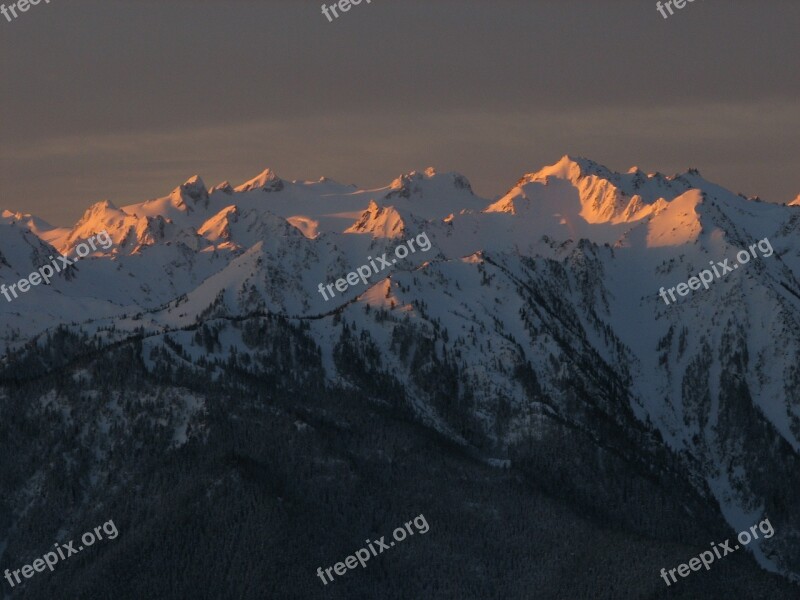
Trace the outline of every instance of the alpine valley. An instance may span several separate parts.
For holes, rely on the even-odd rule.
[[[209,189],[196,175],[164,197],[118,208],[109,200],[92,205],[72,228],[56,228],[31,215],[4,211],[0,216],[0,283],[10,285],[104,229],[115,242],[10,302],[0,296],[0,569],[19,567],[111,518],[121,533],[3,592],[10,599],[361,598],[513,599],[798,598],[800,590],[800,199],[782,205],[745,197],[706,180],[695,168],[671,177],[634,168],[621,175],[587,159],[567,157],[523,177],[495,201],[476,196],[464,175],[414,171],[377,190],[328,181],[286,181],[269,170],[236,188],[226,182]],[[325,586],[314,574],[422,513],[431,529]],[[424,231],[433,245],[326,302],[317,290]],[[776,531],[668,587],[659,575],[766,518]],[[775,254],[758,258],[668,306],[658,289],[673,286],[767,237]]]

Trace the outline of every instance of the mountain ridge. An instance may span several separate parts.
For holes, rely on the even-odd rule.
[[[787,500],[800,484],[795,466],[800,448],[800,214],[796,207],[748,199],[705,180],[695,169],[670,177],[634,169],[621,175],[587,159],[568,158],[525,176],[496,202],[477,197],[463,175],[429,170],[405,174],[384,188],[364,190],[323,179],[315,182],[287,182],[268,169],[239,187],[206,188],[200,177],[191,178],[164,197],[118,208],[108,201],[92,205],[73,228],[55,233],[30,217],[5,213],[0,242],[0,282],[13,283],[38,266],[34,246],[67,250],[99,229],[109,231],[114,247],[82,260],[68,279],[59,277],[11,303],[0,300],[0,341],[5,369],[49,373],[57,363],[41,358],[52,339],[67,336],[78,347],[96,352],[127,343],[150,376],[205,379],[257,378],[266,365],[289,359],[270,348],[254,349],[262,319],[285,319],[316,352],[323,385],[354,390],[401,410],[454,444],[484,457],[511,461],[529,476],[564,482],[583,504],[643,535],[658,535],[652,523],[638,527],[612,506],[601,506],[575,481],[531,453],[569,445],[563,436],[579,436],[586,459],[610,452],[636,472],[669,469],[732,529],[743,530],[768,513],[780,536],[753,545],[749,553],[761,567],[791,580],[800,576],[800,514]],[[669,306],[659,296],[659,289],[676,285],[759,241],[766,250],[733,272]],[[409,254],[329,300],[317,293],[318,284],[334,282],[379,256],[393,257],[395,247],[424,233],[431,246]],[[613,490],[595,488],[594,493],[626,506]],[[289,387],[303,380],[302,372],[282,373]]]

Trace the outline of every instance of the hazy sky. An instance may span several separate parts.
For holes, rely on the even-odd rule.
[[[491,198],[504,192],[523,174],[556,161],[562,154],[584,155],[619,171],[633,166],[670,173],[693,167],[732,190],[783,203],[800,194],[800,3],[796,0],[696,0],[665,21],[650,0],[523,1],[375,0],[359,4],[331,24],[321,13],[321,0],[249,1],[54,0],[34,6],[10,23],[0,16],[0,207],[31,212],[61,226],[75,221],[89,204],[106,198],[118,205],[162,196],[196,172],[210,185],[226,179],[237,185],[269,166],[285,179],[317,179],[323,175],[364,186],[384,186],[402,172],[433,166],[466,174],[477,192]]]

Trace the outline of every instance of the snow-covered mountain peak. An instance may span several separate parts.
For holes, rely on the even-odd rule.
[[[83,221],[88,220],[97,215],[102,215],[109,211],[116,211],[120,209],[110,200],[102,200],[91,205],[87,208],[79,223]]]
[[[221,243],[233,241],[232,230],[232,226],[238,222],[241,215],[241,211],[237,205],[228,205],[217,213],[200,226],[197,231],[199,235],[214,243]]]
[[[0,219],[1,221],[9,224],[17,222],[22,222],[35,224],[37,228],[44,230],[52,229],[54,227],[43,220],[28,213],[24,213],[17,211],[3,210],[0,214]]]
[[[200,201],[207,200],[209,195],[208,191],[202,179],[198,175],[194,175],[181,185],[178,189],[182,194],[187,196],[196,202]]]
[[[653,247],[683,245],[697,239],[707,223],[712,230],[722,209],[705,207],[706,199],[740,210],[732,193],[705,180],[695,168],[669,178],[661,174],[647,174],[635,166],[622,175],[588,159],[565,156],[555,164],[526,175],[505,195],[485,209],[485,213],[504,213],[521,222],[508,225],[511,229],[506,233],[516,239],[525,235],[536,240],[542,236],[563,242],[583,238],[599,243]]]
[[[283,190],[284,183],[271,169],[267,168],[254,178],[235,188],[235,192],[244,192],[256,190],[260,190],[268,192],[273,192]]]
[[[226,239],[230,239],[230,224],[237,221],[240,213],[239,208],[235,205],[231,205],[224,208],[215,215],[206,221],[198,230],[199,234],[213,240]]]
[[[640,221],[626,233],[624,237],[617,245],[623,247],[628,245],[652,248],[670,246],[682,246],[697,241],[703,230],[702,224],[704,220],[702,208],[706,197],[703,192],[697,189],[692,189],[668,202],[662,201],[646,220]]]
[[[208,206],[209,193],[203,181],[199,176],[195,175],[176,188],[170,193],[169,198],[173,206],[182,211],[191,212],[195,206],[201,203],[204,207]]]
[[[219,249],[231,249],[239,251],[245,250],[261,242],[268,242],[272,245],[279,239],[297,239],[303,237],[302,233],[286,219],[270,212],[259,208],[245,208],[238,205],[228,205],[204,222],[197,230],[198,234]]]
[[[109,199],[93,204],[73,228],[51,242],[64,254],[70,253],[76,244],[103,231],[108,233],[113,243],[113,247],[105,251],[104,254],[134,253],[143,247],[153,245],[171,238],[176,229],[174,222],[166,215],[176,211],[180,214],[191,209],[181,195],[179,201],[174,195],[184,188],[180,186],[169,197],[123,208],[117,208]]]
[[[395,238],[402,236],[406,229],[406,225],[402,216],[398,210],[393,206],[379,206],[374,200],[370,200],[368,207],[354,224],[345,231],[345,233],[372,233],[374,237]]]
[[[471,185],[465,176],[455,172],[439,173],[433,167],[429,167],[423,172],[412,171],[397,178],[390,185],[389,192],[385,195],[385,199],[401,198],[410,199],[416,197],[422,197],[426,195],[443,195],[454,190],[472,192]]]
[[[416,171],[412,171],[404,174],[392,181],[390,185],[390,191],[386,194],[386,198],[402,197],[407,199],[420,192],[420,184],[426,177],[429,179],[435,175],[434,171],[430,176],[426,173],[420,173]]]
[[[521,212],[528,212],[531,202],[545,203],[543,207],[536,211],[539,220],[557,217],[561,223],[573,222],[572,234],[580,230],[591,239],[599,240],[577,225],[581,223],[622,225],[638,223],[663,211],[668,204],[692,189],[701,190],[716,198],[730,197],[729,192],[705,180],[696,169],[690,169],[683,173],[668,177],[660,173],[647,174],[635,165],[623,174],[615,172],[589,159],[565,155],[556,163],[522,177],[506,195],[486,209],[486,212],[503,212],[516,215]],[[608,241],[604,234],[601,239]]]
[[[216,192],[221,192],[229,195],[233,194],[234,190],[232,185],[226,180],[212,187],[209,191],[210,195]]]
[[[581,157],[573,157],[569,155],[564,155],[557,162],[552,165],[546,166],[538,171],[529,173],[522,178],[518,184],[526,183],[536,181],[546,181],[551,177],[576,182],[583,177],[593,175],[608,179],[612,179],[614,174],[605,167],[589,159]]]
[[[84,231],[91,231],[90,235],[97,232],[101,231],[111,225],[118,225],[123,222],[128,220],[132,217],[117,207],[109,200],[103,200],[90,206],[76,224],[69,235],[69,239],[74,239]]]
[[[30,214],[16,211],[3,210],[0,214],[0,223],[4,223],[12,225],[20,224],[42,239],[47,242],[52,243],[52,240],[66,233],[69,230],[65,228],[57,228],[40,218]]]

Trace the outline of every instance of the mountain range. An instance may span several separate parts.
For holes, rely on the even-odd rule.
[[[53,227],[35,216],[9,211],[0,214],[0,283],[10,285],[103,230],[114,243],[11,302],[0,299],[0,568],[17,567],[61,538],[114,517],[121,538],[6,593],[12,598],[349,597],[538,598],[797,597],[800,572],[800,197],[787,205],[746,197],[705,179],[696,168],[671,176],[637,169],[620,174],[588,159],[565,156],[556,163],[525,175],[497,199],[480,198],[463,175],[429,170],[402,175],[385,188],[363,189],[329,180],[287,182],[269,169],[237,188],[226,182],[210,188],[196,175],[163,197],[120,207],[107,200],[92,205],[72,228]],[[313,573],[421,512],[429,519],[430,533],[325,589]],[[767,517],[776,534],[669,588],[658,575]],[[423,232],[432,241],[431,251],[413,253],[370,281],[326,301],[316,290]],[[774,251],[668,305],[658,294],[766,238]]]

